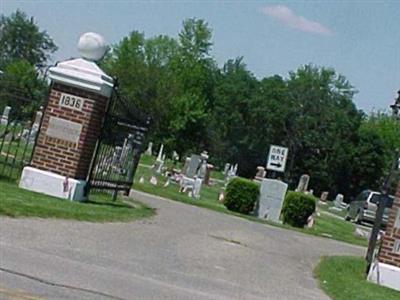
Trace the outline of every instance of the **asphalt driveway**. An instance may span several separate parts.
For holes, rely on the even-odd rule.
[[[133,197],[157,209],[157,215],[152,218],[129,223],[115,223],[101,224],[60,220],[0,218],[0,299],[193,299],[313,299],[318,300],[329,299],[319,288],[311,273],[322,255],[364,255],[365,249],[356,246],[256,223],[227,215],[133,191]]]

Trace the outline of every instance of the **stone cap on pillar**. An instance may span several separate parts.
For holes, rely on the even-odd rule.
[[[110,98],[114,84],[113,79],[102,71],[94,61],[101,59],[104,55],[108,48],[105,43],[103,38],[99,35],[94,33],[86,33],[81,36],[78,44],[78,48],[83,58],[79,58],[61,62],[49,69],[49,76],[52,81],[79,88],[102,95]]]

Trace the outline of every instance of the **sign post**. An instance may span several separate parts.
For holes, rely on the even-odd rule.
[[[285,170],[288,153],[288,148],[282,146],[272,145],[270,147],[266,168],[268,170],[279,172],[284,172]]]

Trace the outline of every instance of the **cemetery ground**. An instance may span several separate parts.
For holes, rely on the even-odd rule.
[[[272,225],[302,232],[309,234],[325,237],[362,246],[367,246],[368,242],[365,238],[354,235],[355,225],[325,213],[321,213],[316,218],[314,227],[301,229],[281,224],[266,221],[253,216],[245,215],[230,211],[218,200],[218,195],[223,185],[221,178],[221,172],[214,171],[210,174],[213,179],[217,178],[212,185],[208,186],[204,185],[201,190],[201,199],[194,199],[190,197],[185,193],[179,193],[177,184],[172,184],[167,187],[163,186],[166,180],[164,176],[157,176],[158,182],[157,186],[152,185],[149,181],[151,174],[150,165],[154,162],[154,158],[146,155],[142,155],[141,162],[138,168],[134,183],[134,189],[159,196],[173,200],[214,210],[220,212],[241,217],[253,221]],[[145,183],[139,183],[139,180],[142,175],[145,179]],[[326,207],[322,207],[320,212],[328,210]],[[171,162],[167,162],[168,166],[171,167]]]
[[[82,221],[99,222],[126,221],[130,221],[151,216],[155,213],[152,209],[138,202],[124,202],[121,197],[114,202],[110,201],[110,195],[96,194],[90,197],[88,201],[83,203],[68,201],[60,201],[60,199],[45,195],[20,189],[15,182],[8,180],[0,179],[0,215],[12,217],[29,217],[52,218],[70,219]]]

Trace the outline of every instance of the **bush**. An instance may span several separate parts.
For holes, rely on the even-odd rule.
[[[288,192],[285,199],[282,211],[283,222],[296,227],[304,227],[307,223],[308,218],[312,215],[315,210],[316,206],[316,200],[314,196],[301,193],[297,192]]]
[[[259,194],[259,186],[255,183],[249,180],[237,177],[230,181],[227,187],[225,197],[224,204],[229,210],[245,214],[248,214],[253,211],[255,204],[258,200]]]

